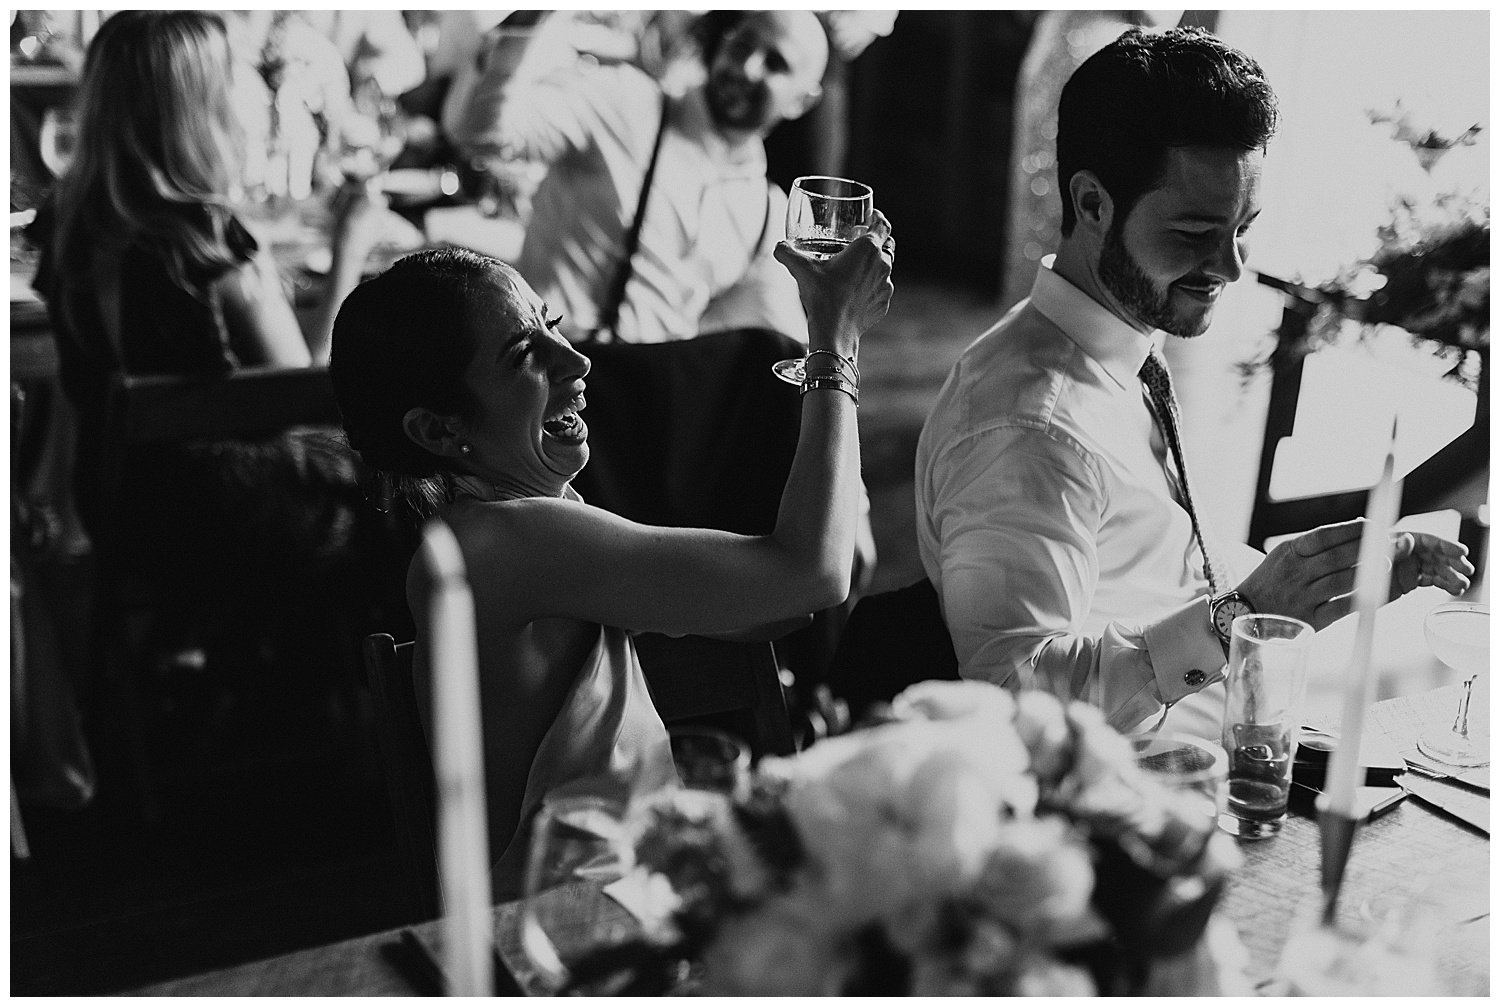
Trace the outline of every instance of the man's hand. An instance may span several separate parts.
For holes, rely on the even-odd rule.
[[[1302,619],[1320,630],[1350,611],[1360,539],[1365,522],[1362,518],[1343,523],[1323,526],[1279,544],[1239,586],[1239,590],[1248,598],[1257,611]]]
[[[1360,540],[1366,523],[1362,518],[1343,523],[1323,526],[1278,545],[1238,587],[1258,611],[1301,618],[1319,630],[1351,611]],[[1474,571],[1465,546],[1427,533],[1405,531],[1392,534],[1392,570],[1389,600],[1393,600],[1420,586],[1435,585],[1455,595],[1467,589]]]
[[[1417,587],[1435,585],[1456,596],[1468,589],[1475,568],[1467,558],[1467,546],[1428,533],[1404,531],[1393,534],[1393,563],[1389,600],[1394,600]]]

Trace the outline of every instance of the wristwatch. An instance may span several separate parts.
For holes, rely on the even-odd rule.
[[[1219,638],[1226,655],[1228,654],[1232,637],[1232,628],[1234,620],[1239,616],[1253,614],[1255,610],[1248,598],[1235,589],[1209,598],[1209,610],[1211,626]]]

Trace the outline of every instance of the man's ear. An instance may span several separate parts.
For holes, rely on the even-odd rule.
[[[800,118],[818,104],[824,94],[821,84],[814,84],[802,94],[794,109],[794,113],[787,118],[793,120]]]
[[[412,442],[433,454],[442,457],[460,457],[462,440],[459,434],[460,424],[456,418],[438,414],[426,407],[413,407],[404,415],[402,424],[405,434]]]
[[[1101,236],[1107,233],[1112,223],[1113,209],[1112,199],[1100,180],[1091,170],[1081,170],[1074,173],[1070,179],[1068,195],[1072,202],[1078,225]]]

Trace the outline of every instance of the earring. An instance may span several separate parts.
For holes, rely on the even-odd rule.
[[[461,454],[467,456],[471,454],[473,450],[472,444],[466,443],[460,443],[459,448]]]

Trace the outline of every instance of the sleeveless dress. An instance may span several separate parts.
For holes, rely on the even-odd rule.
[[[520,896],[531,833],[530,824],[547,799],[572,793],[646,791],[664,786],[676,780],[667,731],[651,700],[633,642],[626,630],[600,625],[597,640],[579,670],[559,712],[534,755],[528,775],[517,830],[492,868],[492,885],[497,899]],[[461,476],[454,479],[455,493],[487,501],[498,499],[492,489],[477,479]],[[582,502],[582,498],[569,486],[566,498]],[[491,837],[492,844],[497,847],[502,837]]]

